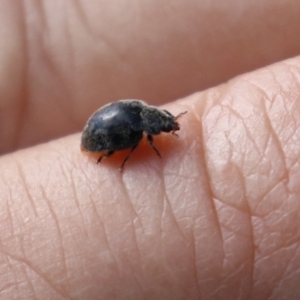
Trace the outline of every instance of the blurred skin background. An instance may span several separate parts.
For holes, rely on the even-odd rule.
[[[300,111],[299,64],[300,1],[225,1],[220,2],[196,1],[57,1],[20,1],[0,0],[0,152],[0,189],[1,249],[0,296],[7,299],[299,299],[299,187],[300,170],[298,165],[300,149],[299,124]],[[122,155],[100,165],[79,153],[80,131],[93,111],[109,102],[128,98],[142,99],[151,104],[162,105],[175,115],[185,109],[189,113],[182,118],[179,141],[167,136],[157,137],[155,142],[164,159],[158,160],[145,142],[137,149],[122,176],[117,169]]]

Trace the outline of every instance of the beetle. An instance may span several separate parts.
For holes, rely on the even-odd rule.
[[[97,163],[100,163],[103,158],[107,158],[111,156],[117,151],[131,148],[131,150],[125,158],[119,170],[122,172],[125,164],[142,139],[144,133],[146,133],[149,144],[159,157],[161,156],[153,141],[153,135],[158,135],[162,132],[170,132],[177,137],[176,131],[181,130],[177,119],[187,112],[186,111],[174,116],[168,111],[160,109],[154,106],[149,105],[141,100],[119,100],[119,101],[108,104],[97,110],[88,120],[83,130],[81,141],[81,151],[96,152],[107,151],[98,158]]]

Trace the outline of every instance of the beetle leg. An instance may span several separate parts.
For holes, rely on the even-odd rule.
[[[125,158],[119,170],[120,170],[121,174],[123,171],[123,169],[125,164],[135,149],[137,148],[138,144],[137,144],[131,148],[131,150]]]
[[[157,148],[155,147],[153,137],[152,135],[147,135],[147,138],[149,143],[152,148],[157,154],[161,159],[161,156]]]
[[[102,158],[107,158],[113,155],[115,151],[108,151],[108,152],[100,156],[98,160],[97,159],[97,164],[101,162]]]
[[[179,138],[179,135],[174,131],[170,132],[173,133],[171,134],[177,138]]]

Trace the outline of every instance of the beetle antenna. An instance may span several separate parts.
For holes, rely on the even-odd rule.
[[[187,111],[185,111],[180,113],[175,117],[175,121],[176,120],[182,116],[183,115],[187,113]]]

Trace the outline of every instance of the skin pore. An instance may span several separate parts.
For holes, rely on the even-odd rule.
[[[1,46],[0,95],[1,153],[0,194],[1,246],[0,299],[176,299],[299,299],[299,229],[299,122],[300,118],[299,57],[287,59],[298,54],[300,50],[298,15],[300,5],[298,1],[264,1],[254,5],[252,1],[226,1],[221,5],[200,1],[173,2],[143,1],[128,9],[132,3],[120,0],[117,4],[109,4],[105,1],[85,1],[62,2],[50,1],[4,1],[0,3],[0,38]],[[120,153],[98,165],[79,151],[80,132],[87,118],[97,107],[122,98],[138,98],[157,105],[180,99],[162,107],[175,115],[183,111],[189,112],[180,119],[179,140],[168,134],[155,138],[155,144],[163,157],[159,160],[144,138],[121,175],[118,168],[127,151]]]

